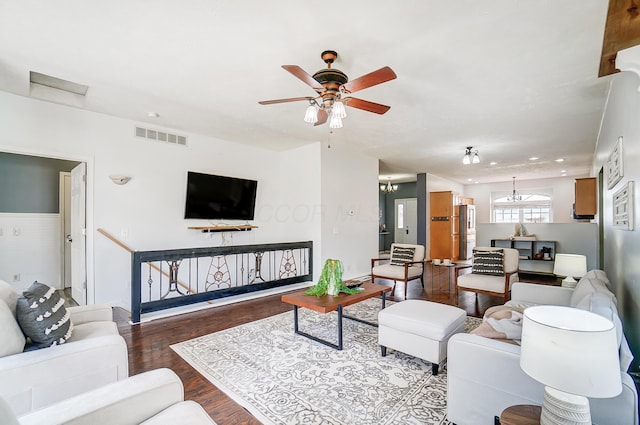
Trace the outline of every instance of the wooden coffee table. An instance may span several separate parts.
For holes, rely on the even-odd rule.
[[[282,302],[294,305],[294,332],[298,334],[338,350],[342,350],[343,346],[343,330],[342,321],[343,317],[373,326],[377,326],[377,324],[343,314],[343,308],[356,303],[381,295],[382,297],[382,309],[385,309],[386,296],[386,292],[390,292],[391,288],[387,286],[370,283],[365,283],[359,287],[364,289],[360,292],[355,294],[346,294],[342,293],[335,297],[327,295],[320,297],[304,294],[305,290],[299,291],[281,296]],[[338,343],[336,344],[309,334],[299,330],[298,310],[299,306],[322,313],[326,313],[337,310],[338,314]]]

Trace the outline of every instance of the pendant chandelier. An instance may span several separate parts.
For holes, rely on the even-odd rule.
[[[515,202],[520,201],[522,200],[522,196],[517,192],[515,182],[516,177],[512,177],[513,181],[512,186],[513,187],[511,195],[507,197],[507,200],[510,201]]]
[[[388,193],[392,193],[398,190],[398,185],[392,185],[390,180],[392,179],[389,176],[387,184],[385,186],[384,184],[380,185],[380,190],[383,192]]]
[[[464,165],[475,164],[479,163],[480,161],[478,154],[478,150],[472,151],[473,147],[469,146],[470,147],[466,147],[465,156],[464,154],[463,159],[462,161]]]

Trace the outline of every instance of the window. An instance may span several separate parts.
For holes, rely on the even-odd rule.
[[[551,203],[552,199],[550,195],[538,193],[522,194],[522,199],[518,201],[508,200],[508,196],[503,193],[493,199],[493,211],[492,223],[548,223],[552,222],[551,209]]]
[[[404,217],[404,204],[402,203],[398,203],[397,206],[397,228],[400,229],[404,229],[404,221],[403,223]]]

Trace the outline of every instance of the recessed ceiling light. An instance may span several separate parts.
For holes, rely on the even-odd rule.
[[[567,170],[562,170],[559,172],[563,173],[567,173]]]
[[[147,112],[147,116],[151,118],[156,118],[160,116],[157,112]]]
[[[530,157],[529,160],[531,161],[535,161],[539,159],[540,158],[533,156],[535,157]]]
[[[559,158],[554,161],[560,163],[563,162],[564,162],[564,158]]]
[[[562,173],[564,174],[562,174],[560,175],[564,177],[568,175],[566,173]]]
[[[476,181],[475,180],[475,184],[478,184],[480,182]]]
[[[469,183],[470,182],[474,180],[471,178],[468,179]]]
[[[497,165],[497,162],[490,162],[490,165],[494,166],[492,165]]]

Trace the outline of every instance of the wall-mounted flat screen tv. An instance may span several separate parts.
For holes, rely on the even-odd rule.
[[[188,171],[185,208],[185,219],[211,219],[246,220],[254,220],[257,181],[232,177],[192,172]]]

